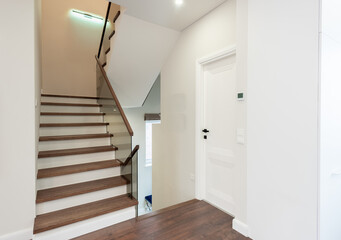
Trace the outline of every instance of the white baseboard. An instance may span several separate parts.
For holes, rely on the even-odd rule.
[[[235,230],[246,237],[249,237],[249,229],[248,225],[247,225],[244,223],[236,219],[233,219],[232,226],[234,230]]]
[[[32,239],[33,234],[33,230],[30,228],[26,229],[24,229],[19,231],[4,235],[0,236],[0,240],[25,240]]]

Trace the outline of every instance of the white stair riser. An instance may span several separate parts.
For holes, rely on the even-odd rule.
[[[41,108],[41,112],[62,112],[81,113],[96,113],[100,112],[100,108],[98,107],[89,107],[71,106],[58,106],[42,105]]]
[[[120,175],[120,167],[116,167],[114,168],[110,168],[104,169],[85,172],[66,175],[47,178],[37,179],[37,188],[38,190],[57,187],[62,186],[78,183],[101,179],[106,178],[118,176]]]
[[[94,231],[125,221],[130,219],[135,218],[135,207],[131,207],[129,208],[123,209],[115,212],[103,215],[83,221],[72,224],[62,227],[41,233],[33,236],[33,240],[66,240],[74,238]]]
[[[103,116],[65,116],[51,115],[53,116],[47,115],[42,115],[44,116],[40,116],[40,123],[87,123],[91,122],[102,123],[103,121]]]
[[[87,126],[85,127],[43,127],[39,129],[40,136],[52,136],[69,135],[88,134],[107,133],[106,126]]]
[[[43,141],[39,142],[39,146],[38,147],[39,151],[55,150],[64,149],[80,148],[91,147],[101,146],[110,145],[110,139],[111,138],[108,137],[104,138],[98,138],[88,139],[70,140],[50,141]]]
[[[46,213],[60,210],[80,205],[105,199],[113,197],[122,195],[127,193],[127,185],[123,185],[118,187],[102,190],[84,194],[56,200],[37,204],[36,209],[38,215]]]
[[[41,97],[41,102],[48,102],[65,103],[74,103],[91,104],[97,104],[97,99],[92,99],[74,98],[68,98],[50,97]]]
[[[115,159],[115,154],[114,150],[109,152],[104,152],[87,154],[75,155],[56,157],[42,158],[38,159],[38,169],[47,168],[57,167],[64,166],[68,166],[78,164],[79,164],[102,161]]]

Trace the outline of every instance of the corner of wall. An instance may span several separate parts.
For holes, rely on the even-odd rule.
[[[247,237],[251,236],[249,234],[249,229],[248,225],[236,219],[233,219],[232,226],[232,228],[238,232],[246,237]]]

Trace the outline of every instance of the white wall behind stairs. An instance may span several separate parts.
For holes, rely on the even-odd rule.
[[[0,198],[0,239],[13,240],[23,240],[30,239],[32,235],[33,223],[35,215],[35,171],[36,147],[35,94],[40,85],[39,77],[40,73],[39,62],[40,55],[37,46],[39,43],[39,37],[37,29],[39,26],[38,12],[39,6],[39,1],[31,0],[2,0],[0,10],[0,27],[1,31],[0,44],[0,51],[1,55],[0,66],[0,110],[1,114],[0,121],[0,187],[1,191]],[[38,91],[36,95],[40,95]]]
[[[108,56],[108,64],[106,68],[107,74],[116,93],[123,107],[141,107],[152,86],[160,72],[163,65],[171,51],[179,35],[177,31],[144,21],[134,17],[122,13],[116,25],[116,34],[111,40],[111,50]]]

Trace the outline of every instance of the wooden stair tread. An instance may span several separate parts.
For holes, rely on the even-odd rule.
[[[64,149],[58,150],[40,151],[37,157],[40,158],[54,157],[63,156],[74,155],[85,154],[102,152],[115,151],[118,149],[114,146],[100,146],[98,147],[88,147],[84,148]]]
[[[63,106],[80,107],[101,107],[101,105],[99,104],[90,104],[74,103],[65,103],[49,102],[41,102],[41,105],[46,106]]]
[[[41,94],[42,97],[50,97],[65,98],[74,98],[89,99],[98,99],[98,97],[84,96],[79,96],[67,95],[51,94]]]
[[[102,133],[100,134],[89,134],[71,135],[51,136],[44,136],[39,138],[39,141],[51,141],[68,140],[74,140],[85,139],[102,138],[112,137],[113,135],[109,133]]]
[[[59,176],[71,174],[84,172],[103,169],[117,167],[123,164],[119,161],[117,160],[107,160],[105,161],[96,162],[81,164],[73,165],[61,167],[50,168],[42,169],[38,170],[37,179],[45,178]]]
[[[113,31],[109,36],[109,40],[111,40],[111,39],[115,34],[115,30],[113,30]]]
[[[41,203],[45,202],[64,198],[73,196],[92,192],[120,186],[128,184],[130,182],[122,176],[113,177],[97,180],[68,185],[64,186],[46,189],[37,191],[36,203]]]
[[[40,127],[83,127],[100,126],[106,126],[110,124],[108,123],[44,123],[40,124]]]
[[[104,113],[77,113],[61,112],[41,112],[40,116],[56,116],[54,115],[59,116],[102,116],[106,114]]]
[[[114,24],[116,22],[119,17],[121,13],[121,11],[118,11],[115,16],[113,20]]]
[[[115,197],[102,200],[65,209],[45,214],[39,215],[36,217],[34,227],[34,234],[40,233],[49,230],[70,224],[98,216],[130,207],[138,205],[138,200],[129,198],[126,194],[121,196]]]

